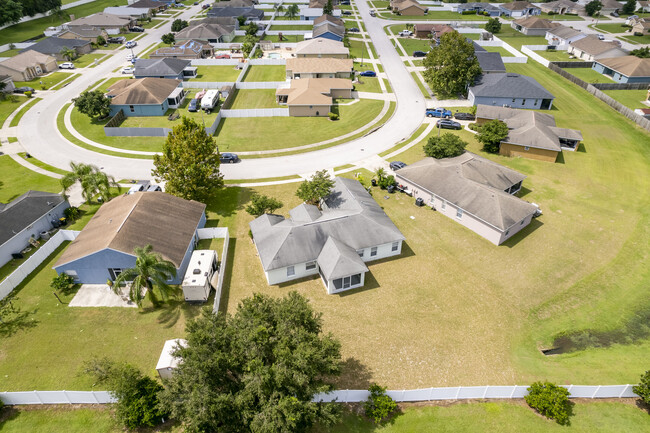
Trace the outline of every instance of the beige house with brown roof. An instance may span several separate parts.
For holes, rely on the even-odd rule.
[[[345,46],[343,42],[333,40],[325,38],[317,38],[298,42],[294,51],[297,58],[339,58],[344,59],[349,57],[349,49]]]
[[[0,75],[8,75],[15,81],[29,81],[39,76],[41,76],[58,69],[56,59],[52,56],[32,50],[28,50],[6,60],[0,63]]]
[[[325,58],[292,58],[286,60],[286,75],[287,79],[306,78],[351,78],[353,71],[353,59]]]
[[[135,20],[129,17],[124,17],[101,12],[74,20],[66,24],[66,26],[79,27],[85,28],[90,27],[98,28],[106,30],[108,33],[113,34],[126,31],[135,24]]]
[[[632,27],[632,32],[635,33],[643,33],[644,35],[650,32],[650,20],[646,19],[642,19],[637,21],[636,22]]]
[[[558,14],[577,14],[578,10],[575,3],[570,0],[558,0],[554,1],[540,4],[541,11],[545,13]]]
[[[68,29],[56,36],[63,39],[68,39],[85,40],[96,44],[99,36],[103,37],[106,42],[108,34],[105,30],[97,28],[89,28],[69,26]]]
[[[160,58],[165,58],[186,59],[186,60],[207,58],[214,54],[214,48],[207,41],[199,40],[187,40],[179,43],[172,47],[163,47],[156,50],[153,53],[149,54],[149,58],[153,59]]]
[[[401,15],[410,16],[422,16],[427,15],[428,9],[415,0],[391,0],[390,5],[394,13]]]
[[[581,39],[570,43],[567,52],[572,55],[585,61],[594,61],[598,59],[616,57],[626,56],[627,52],[622,49],[618,43],[614,42],[600,41],[596,35],[589,35]]]
[[[598,72],[610,76],[616,83],[650,83],[650,58],[641,58],[634,56],[623,56],[621,57],[609,58],[598,60],[591,67]]]
[[[552,21],[534,16],[528,16],[514,20],[511,24],[512,28],[526,35],[533,36],[545,36],[548,30],[561,26],[561,24],[552,22]]]
[[[331,110],[334,99],[341,98],[348,99],[352,98],[353,85],[349,79],[337,78],[326,78],[312,79],[308,78],[306,79],[297,79],[291,80],[290,87],[277,89],[276,94],[276,99],[279,104],[287,104],[290,116],[304,117],[305,116],[317,116],[326,117]]]

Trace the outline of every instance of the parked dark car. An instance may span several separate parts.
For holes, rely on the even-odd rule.
[[[350,28],[347,31],[351,33],[358,33],[360,30],[358,28],[354,27]]]
[[[189,104],[188,107],[188,111],[191,112],[197,112],[199,109],[200,108],[199,101],[198,99],[192,99]]]
[[[369,70],[367,71],[363,71],[359,73],[360,76],[367,77],[376,77],[376,73],[373,71],[369,71]]]
[[[414,57],[424,57],[428,54],[426,52],[420,51],[414,51],[412,55]]]
[[[15,88],[13,92],[16,93],[24,94],[24,93],[29,91],[30,92],[35,93],[35,89],[27,86],[22,86],[24,87],[19,87]]]
[[[108,43],[117,43],[121,44],[125,42],[126,42],[126,38],[122,36],[118,37],[108,37],[107,40]]]
[[[400,161],[392,161],[394,162],[390,162],[389,166],[391,170],[396,171],[407,166],[408,165]]]
[[[350,1],[348,0],[342,0],[340,3],[340,5],[350,5]]]
[[[344,15],[350,15],[352,14],[351,11],[350,11],[345,10],[341,12],[343,16]]]
[[[610,15],[613,17],[619,17],[619,14],[618,13],[614,11],[615,12],[611,12]]]
[[[198,0],[197,2],[194,2],[193,5],[199,5],[199,4]]]
[[[475,116],[473,114],[469,113],[462,112],[458,112],[453,116],[458,120],[475,120]]]
[[[220,162],[223,163],[231,163],[231,164],[236,162],[240,160],[239,159],[237,155],[233,153],[223,153],[221,154],[220,155]]]
[[[134,26],[130,28],[131,33],[132,32],[143,32],[146,30],[143,28],[138,26]]]
[[[206,9],[210,8],[210,5],[208,4],[204,4],[203,6],[202,4],[202,9]]]
[[[444,129],[453,129],[458,130],[462,129],[461,123],[446,119],[441,119],[436,123],[437,127]]]

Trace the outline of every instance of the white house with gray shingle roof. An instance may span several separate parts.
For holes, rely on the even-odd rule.
[[[264,214],[250,223],[251,231],[268,284],[272,285],[319,274],[328,292],[332,294],[363,286],[368,269],[365,262],[400,255],[404,236],[360,183],[353,179],[336,178],[332,193],[322,203],[320,211],[316,206],[303,204],[291,210],[289,219],[279,215]]]
[[[454,220],[478,234],[494,244],[499,245],[527,226],[537,211],[537,207],[512,195],[520,190],[522,183],[526,176],[470,152],[466,152],[458,157],[440,159],[426,158],[401,169],[395,173],[397,181],[409,189],[415,198],[422,198],[425,204],[433,208],[443,215]]]
[[[468,89],[468,101],[473,105],[484,104],[482,105],[504,106],[529,109],[551,109],[554,96],[533,78],[528,76],[514,73],[495,73],[482,75],[476,83]]]

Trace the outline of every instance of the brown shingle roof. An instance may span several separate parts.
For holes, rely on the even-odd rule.
[[[331,15],[325,14],[314,20],[314,25],[317,25],[321,23],[326,21],[336,25],[339,26],[343,26],[344,28],[344,21]]]
[[[117,105],[161,104],[180,84],[180,80],[147,77],[140,79],[130,79],[118,81],[108,88],[108,94],[111,98],[111,103]]]
[[[46,64],[56,59],[49,55],[32,50],[28,50],[6,60],[0,63],[1,65],[13,70],[23,72],[27,67],[32,67],[37,64]]]
[[[533,16],[513,20],[515,23],[525,28],[532,29],[552,29],[562,25],[561,24],[552,22],[549,20]]]
[[[344,46],[343,42],[324,38],[317,38],[299,42],[296,44],[295,53],[298,55],[308,55],[312,54],[329,55],[341,55],[339,54],[349,55],[349,49]]]
[[[286,69],[291,71],[294,73],[328,73],[351,72],[353,67],[353,59],[321,58],[291,58],[286,60]]]
[[[332,105],[332,97],[325,95],[330,93],[334,89],[352,89],[353,87],[351,80],[338,78],[318,78],[316,79],[297,79],[291,80],[291,88],[277,89],[276,94],[284,94],[288,95],[287,105]]]
[[[528,8],[532,8],[537,7],[531,3],[527,1],[512,1],[514,2],[498,5],[501,7],[511,11],[516,11],[523,10]]]
[[[205,209],[205,205],[195,201],[186,200],[161,192],[140,192],[129,195],[119,196],[102,206],[84,228],[79,235],[62,254],[55,267],[71,262],[106,249],[111,249],[132,255],[135,248],[151,244],[154,252],[161,254],[163,258],[170,261],[178,268],[181,264],[187,250],[193,241],[194,235]]]
[[[620,57],[601,59],[596,62],[599,63],[628,77],[650,77],[650,58],[639,58],[635,56],[623,56]]]
[[[619,45],[614,42],[608,42],[597,39],[599,38],[595,35],[589,35],[577,41],[571,43],[570,45],[578,49],[591,55],[597,55],[616,49],[622,52],[624,52],[620,49]]]

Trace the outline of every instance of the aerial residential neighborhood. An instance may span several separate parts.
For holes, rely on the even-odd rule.
[[[587,0],[471,2],[408,0],[0,0],[0,432],[298,432],[650,432],[650,6],[647,1]]]

